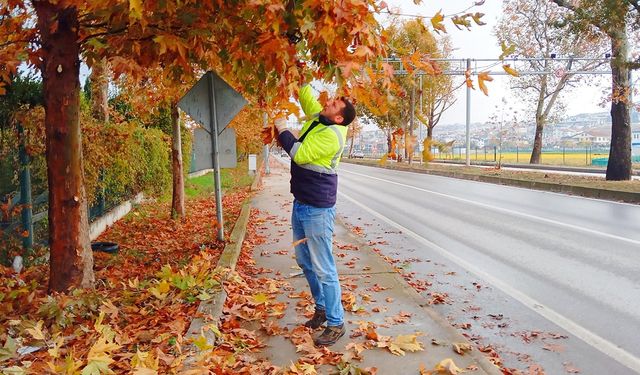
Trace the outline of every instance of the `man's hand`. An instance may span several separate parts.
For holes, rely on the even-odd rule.
[[[279,118],[274,121],[275,126],[278,131],[278,133],[282,133],[283,131],[287,130],[287,123],[286,118]]]

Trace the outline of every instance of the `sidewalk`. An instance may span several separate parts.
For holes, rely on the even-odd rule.
[[[266,323],[266,327],[279,327],[272,330],[266,329],[264,321],[257,337],[266,345],[256,356],[276,366],[288,369],[295,363],[325,364],[315,368],[320,374],[335,373],[337,369],[325,363],[336,363],[333,359],[342,357],[361,369],[376,367],[378,374],[425,374],[449,357],[456,366],[470,374],[500,374],[498,368],[492,364],[443,318],[430,309],[428,302],[402,280],[398,273],[368,246],[341,224],[339,210],[334,237],[334,250],[343,292],[343,301],[347,334],[328,350],[315,349],[303,324],[313,313],[313,305],[306,280],[295,263],[290,226],[290,213],[293,198],[289,192],[289,172],[287,167],[276,161],[271,161],[271,174],[263,176],[263,186],[253,199],[252,206],[260,212],[250,219],[259,221],[256,234],[265,237],[265,242],[253,247],[253,256],[257,266],[265,269],[263,276],[278,280],[282,292],[277,295],[276,300],[285,304],[284,316]],[[245,323],[247,329],[257,329],[256,324]],[[436,372],[441,374],[459,373],[451,371]],[[456,354],[455,347],[464,354]],[[320,329],[312,334],[319,335]]]

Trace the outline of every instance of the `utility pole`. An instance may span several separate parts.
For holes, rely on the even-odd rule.
[[[409,133],[409,137],[406,137],[406,142],[405,149],[408,149],[409,153],[408,158],[408,162],[410,166],[413,158],[413,147],[409,147],[412,141],[414,128],[415,108],[415,85],[412,85],[411,95],[410,102],[410,116]]]
[[[471,108],[471,88],[467,84],[466,108],[466,166],[470,166],[470,124],[471,114],[470,116]],[[471,72],[471,59],[467,59],[466,64],[467,71]]]

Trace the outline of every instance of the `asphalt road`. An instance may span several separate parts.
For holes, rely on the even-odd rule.
[[[340,167],[338,213],[349,225],[362,227],[365,238],[383,254],[396,259],[414,281],[424,280],[430,285],[423,293],[426,300],[433,299],[433,293],[445,294],[448,303],[432,305],[480,346],[489,345],[499,353],[506,366],[526,371],[541,366],[547,374],[571,373],[577,369],[583,374],[640,374],[640,206],[442,177],[389,170],[343,163]]]

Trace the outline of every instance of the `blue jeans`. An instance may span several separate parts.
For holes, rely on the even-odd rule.
[[[301,268],[309,284],[315,303],[316,309],[325,310],[328,326],[338,326],[343,324],[344,312],[341,302],[341,292],[336,265],[332,252],[332,237],[334,229],[335,207],[325,208],[314,207],[294,200],[292,215],[293,242],[306,238],[307,242],[298,244],[295,249],[297,263]]]

